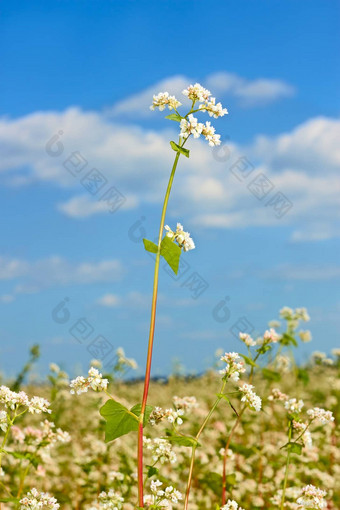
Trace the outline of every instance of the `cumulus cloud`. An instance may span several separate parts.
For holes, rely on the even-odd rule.
[[[318,117],[304,122],[290,132],[273,137],[258,136],[251,145],[243,146],[228,142],[223,148],[211,149],[203,140],[189,140],[188,147],[191,151],[190,158],[181,160],[177,173],[169,213],[176,211],[176,216],[187,216],[188,222],[205,227],[234,228],[253,226],[293,224],[297,230],[313,229],[313,225],[321,222],[328,227],[330,237],[340,216],[338,200],[340,187],[337,171],[340,161],[339,137],[340,133],[340,119]],[[107,204],[100,199],[110,186],[115,186],[127,199],[120,211],[131,209],[139,205],[159,203],[162,199],[159,193],[166,185],[174,154],[169,147],[169,139],[176,137],[175,123],[169,123],[169,128],[157,131],[110,120],[101,113],[85,112],[78,108],[71,108],[61,112],[41,112],[13,120],[6,118],[0,119],[0,145],[7,147],[1,160],[0,167],[5,182],[24,176],[28,182],[47,182],[65,190],[68,199],[58,201],[57,208],[64,214],[77,219],[107,213]],[[93,196],[85,187],[86,173],[95,168],[101,172],[106,186]],[[283,193],[293,205],[280,221],[268,201],[278,193]],[[85,162],[83,170],[70,172],[69,156],[79,152]],[[262,197],[255,193],[258,187],[257,178],[264,175],[271,188],[269,194]],[[5,273],[25,271],[24,262],[13,260]],[[245,165],[249,167],[249,174],[241,173]],[[50,143],[56,133],[60,139]]]
[[[206,80],[207,87],[214,91],[218,95],[230,95],[240,99],[245,106],[258,106],[271,103],[282,98],[294,96],[296,92],[295,88],[291,85],[279,79],[269,79],[263,78],[251,80],[243,78],[235,74],[226,72],[219,72],[208,76]]]
[[[283,98],[295,95],[295,88],[291,85],[279,79],[262,79],[249,80],[232,73],[224,72],[217,72],[209,75],[201,80],[202,85],[211,90],[213,96],[217,96],[218,99],[229,97],[235,97],[241,101],[241,105],[248,106],[262,106]],[[131,96],[118,102],[112,107],[107,109],[105,113],[114,117],[119,116],[125,116],[134,118],[139,117],[149,117],[152,113],[150,110],[151,100],[153,95],[159,92],[168,91],[171,95],[175,95],[178,100],[184,104],[188,101],[181,93],[190,83],[194,83],[198,80],[185,76],[179,75],[175,75],[162,80]]]

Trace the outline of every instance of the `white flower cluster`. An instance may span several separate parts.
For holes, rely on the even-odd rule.
[[[242,402],[246,402],[252,409],[258,412],[261,410],[262,405],[262,401],[260,397],[253,391],[254,387],[253,385],[248,384],[244,383],[243,385],[239,387],[239,389],[243,395],[241,399]]]
[[[35,396],[30,399],[27,394],[23,390],[17,393],[11,390],[6,386],[0,386],[0,404],[2,404],[8,409],[14,410],[21,406],[27,407],[29,412],[33,414],[39,414],[43,412],[51,413],[51,410],[49,409],[50,403],[46,399],[39,397]]]
[[[83,376],[79,376],[75,379],[70,382],[71,394],[79,394],[87,392],[90,387],[95,391],[99,391],[106,390],[108,385],[108,380],[103,378],[102,374],[95,367],[91,367],[88,372],[88,377],[84,378]]]
[[[151,106],[150,107],[151,110],[155,110],[155,108],[159,108],[160,111],[163,111],[167,106],[169,110],[176,109],[182,104],[174,97],[176,96],[170,96],[168,92],[162,92],[158,94],[153,96],[153,102]]]
[[[302,342],[306,343],[311,341],[312,340],[312,336],[310,331],[308,330],[302,330],[298,333]]]
[[[171,486],[165,488],[165,490],[159,488],[163,484],[158,480],[154,480],[156,481],[151,481],[151,495],[144,496],[144,502],[147,507],[153,506],[162,509],[172,509],[172,503],[177,503],[184,498],[183,497],[182,494]]]
[[[182,91],[183,95],[184,95],[194,102],[198,102],[196,101],[203,102],[208,101],[210,96],[211,96],[211,92],[203,87],[198,83],[194,84],[196,85],[190,85],[185,89]]]
[[[288,400],[287,400],[284,405],[285,409],[293,413],[300,413],[304,405],[303,399],[302,401],[301,398],[298,402],[296,398],[292,398]]]
[[[167,225],[163,228],[167,231],[166,236],[171,238],[172,240],[177,242],[178,244],[185,252],[191,250],[195,248],[195,246],[194,242],[190,236],[190,233],[186,232],[183,230],[183,226],[179,223],[177,223],[176,230],[175,232],[171,230],[171,228]]]
[[[292,308],[288,307],[283,307],[280,311],[280,317],[281,317],[287,320],[294,321],[302,320],[306,322],[310,321],[310,317],[306,309],[307,308],[296,308],[294,311]]]
[[[183,118],[180,123],[180,136],[185,139],[191,135],[195,138],[199,138],[201,134],[203,135],[208,142],[210,146],[215,146],[220,145],[221,141],[219,136],[221,135],[215,134],[215,129],[208,120],[205,124],[198,122],[197,118],[190,114],[187,119]]]
[[[11,429],[11,432],[14,440],[21,444],[25,443],[24,442],[38,446],[42,443],[46,446],[57,443],[58,442],[63,443],[67,443],[71,441],[71,437],[69,433],[65,431],[60,428],[56,428],[54,423],[44,419],[44,422],[41,422],[41,429],[29,426],[22,429],[14,425]]]
[[[138,368],[137,362],[132,358],[130,358],[126,357],[124,349],[121,347],[120,347],[116,350],[116,354],[118,358],[118,362],[120,365],[124,365],[129,368],[136,369]]]
[[[46,493],[42,492],[40,493],[37,489],[33,488],[27,493],[26,497],[22,498],[19,503],[20,505],[20,510],[26,509],[37,510],[59,510],[60,506],[55,498]]]
[[[177,396],[173,396],[173,402],[177,410],[178,409],[182,409],[186,411],[198,407],[198,404],[195,396],[188,396],[181,398]]]
[[[220,374],[225,378],[229,378],[233,381],[238,381],[241,373],[244,373],[246,369],[245,369],[243,361],[237,361],[241,359],[238,353],[234,352],[229,353],[225,353],[220,359],[226,363],[226,367],[220,370]]]
[[[183,421],[182,417],[184,414],[184,409],[165,409],[165,410],[160,407],[156,406],[150,415],[149,422],[153,426],[161,422],[166,418],[170,423],[180,425],[184,422]]]
[[[326,492],[310,484],[302,488],[301,495],[297,500],[298,505],[300,505],[299,508],[314,509],[322,509],[327,507],[327,503],[325,500]]]
[[[227,503],[223,507],[222,506],[220,510],[243,510],[238,504],[236,501],[228,499]]]
[[[244,342],[246,346],[250,347],[256,345],[256,342],[249,334],[240,332],[239,335],[240,340]]]
[[[120,510],[123,508],[122,503],[124,502],[124,498],[119,494],[112,489],[110,489],[107,493],[103,491],[99,494],[97,502],[93,503],[89,509],[90,510]]]
[[[183,94],[195,103],[197,102],[204,103],[199,105],[199,109],[203,111],[207,111],[209,115],[215,118],[221,117],[228,113],[227,109],[222,107],[222,103],[216,103],[216,99],[213,97],[211,97],[211,92],[200,85],[201,84],[196,83],[195,85],[191,85],[186,89],[182,91]]]
[[[334,421],[334,419],[333,415],[331,411],[326,411],[325,409],[316,407],[315,408],[307,410],[307,415],[308,415],[310,419],[314,420],[315,419],[319,421],[323,424],[325,424]]]
[[[274,328],[270,328],[269,330],[266,330],[263,336],[263,340],[267,343],[276,343],[279,341],[280,337],[280,335],[276,332]]]
[[[143,443],[146,447],[146,448],[152,452],[152,457],[155,463],[159,462],[162,464],[169,462],[173,464],[177,461],[177,457],[175,453],[172,448],[172,444],[165,439],[159,438],[152,439],[143,437]]]
[[[221,117],[228,113],[227,109],[222,107],[222,103],[216,103],[216,99],[211,96],[211,92],[197,83],[195,85],[191,85],[182,91],[183,95],[192,101],[191,113],[196,102],[201,103],[195,111],[207,112],[212,117],[216,118]],[[190,113],[180,120],[180,136],[185,139],[192,135],[197,138],[202,134],[208,142],[210,146],[220,145],[220,135],[215,134],[215,129],[210,122],[203,123],[199,123],[197,119]],[[154,110],[158,107],[161,112],[167,107],[171,110],[176,109],[182,104],[173,96],[170,96],[168,92],[161,92],[153,97],[153,102],[149,109]]]
[[[271,394],[268,398],[269,401],[286,401],[290,398],[286,394],[281,392],[278,388],[273,388],[271,392]]]

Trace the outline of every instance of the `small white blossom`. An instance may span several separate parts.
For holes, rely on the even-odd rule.
[[[22,498],[19,503],[20,505],[20,510],[26,509],[35,510],[59,510],[60,506],[55,498],[46,493],[42,492],[38,492],[38,489],[32,488],[30,492],[27,493],[26,497]]]
[[[177,223],[176,229],[175,233],[167,224],[164,228],[167,231],[166,236],[177,242],[178,244],[185,252],[191,250],[195,248],[195,246],[194,242],[190,236],[190,233],[183,230],[183,226],[179,223]]]
[[[108,385],[108,380],[103,378],[101,373],[95,367],[91,367],[88,372],[88,377],[84,378],[83,376],[79,376],[75,379],[70,382],[71,394],[79,394],[87,392],[90,387],[95,391],[106,390]]]
[[[187,97],[194,102],[199,101],[199,102],[208,101],[209,97],[211,96],[211,92],[203,87],[198,83],[194,84],[196,85],[190,85],[185,89],[182,91],[183,95]]]
[[[219,371],[221,375],[226,378],[230,378],[233,381],[238,381],[241,373],[244,373],[246,370],[243,361],[238,361],[241,359],[238,353],[234,352],[229,353],[225,353],[220,359],[226,363],[226,367]]]
[[[228,114],[228,110],[222,106],[220,102],[216,104],[216,99],[212,96],[209,101],[206,102],[198,107],[202,110],[207,111],[208,115],[215,118],[222,117],[227,114]]]
[[[301,489],[301,496],[297,500],[298,505],[300,505],[299,508],[305,508],[310,510],[315,509],[319,510],[327,507],[327,503],[325,500],[326,492],[310,484]]]
[[[254,387],[253,385],[247,384],[246,383],[239,387],[239,389],[243,395],[241,399],[241,401],[245,402],[253,409],[258,412],[261,410],[262,405],[262,401],[260,397],[253,391]]]
[[[154,506],[160,509],[172,509],[172,503],[176,504],[183,499],[182,494],[172,486],[166,487],[165,490],[161,489],[162,483],[158,480],[153,480],[150,485],[152,494],[144,496],[144,503],[147,507]]]
[[[323,424],[325,424],[334,421],[334,419],[333,415],[331,411],[325,411],[327,410],[321,408],[315,407],[315,408],[307,410],[307,414],[310,418],[314,420],[315,419],[319,421]]]
[[[51,410],[47,408],[51,405],[50,404],[46,399],[40,397],[34,396],[30,401],[28,405],[28,411],[33,414],[35,414],[33,413],[39,414],[43,412],[51,413]]]
[[[238,504],[236,501],[228,499],[227,503],[223,507],[222,506],[220,510],[243,510]]]
[[[198,122],[198,119],[191,114],[189,114],[188,119],[184,118],[183,118],[180,123],[180,136],[184,138],[184,139],[188,138],[191,134],[195,138],[199,138],[202,132],[203,128],[203,124]]]
[[[281,401],[286,401],[290,398],[286,394],[281,392],[278,388],[273,388],[271,394],[268,398],[269,401],[276,401],[274,400]]]
[[[150,107],[151,110],[155,110],[155,108],[159,108],[160,111],[163,111],[167,106],[169,110],[176,109],[182,104],[174,97],[176,96],[170,96],[168,92],[162,92],[157,95],[153,95],[153,102],[151,106]]]
[[[302,401],[301,398],[298,402],[296,398],[292,398],[287,401],[286,401],[284,405],[287,410],[294,413],[300,413],[304,405],[303,399]]]
[[[172,444],[165,439],[160,438],[150,439],[143,436],[143,442],[147,449],[151,451],[153,460],[155,463],[159,461],[162,464],[169,462],[173,464],[177,461],[177,457],[175,453],[172,448]]]
[[[245,344],[246,345],[250,347],[256,345],[256,342],[249,334],[240,332],[239,335],[240,340],[242,340]]]
[[[219,134],[215,134],[215,129],[208,120],[202,128],[202,134],[208,142],[210,146],[217,146],[221,144],[220,136]]]
[[[298,333],[302,342],[306,343],[312,340],[312,336],[310,331],[308,330],[302,330]]]
[[[280,335],[272,328],[268,329],[270,330],[266,330],[263,336],[264,341],[267,343],[271,342],[272,343],[276,343],[279,341],[280,337]]]
[[[176,408],[185,410],[185,411],[193,409],[198,407],[198,403],[197,402],[196,397],[192,396],[189,397],[189,396],[181,398],[177,396],[173,396],[173,402]]]
[[[172,423],[179,425],[181,425],[183,422],[182,417],[184,414],[184,410],[182,409],[175,410],[173,409],[166,409],[165,412],[166,417],[169,422]]]

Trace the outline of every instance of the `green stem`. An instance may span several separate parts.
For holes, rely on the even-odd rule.
[[[281,502],[280,510],[284,510],[285,498],[287,485],[289,468],[290,462],[290,457],[291,453],[289,449],[287,455],[285,471],[285,475],[284,479],[282,495]],[[292,420],[290,420],[288,434],[288,440],[289,444],[291,442],[292,434]]]
[[[18,499],[19,499],[24,487],[24,482],[27,475],[29,471],[30,465],[29,463],[23,472],[22,476],[20,478],[20,484],[18,489],[17,498]]]
[[[138,438],[138,495],[139,507],[144,508],[143,495],[143,426],[144,416],[147,400],[149,390],[152,358],[156,315],[157,299],[159,273],[160,257],[160,247],[163,235],[165,219],[169,198],[176,170],[178,162],[180,156],[180,152],[177,152],[173,165],[166,192],[163,205],[159,230],[158,243],[158,250],[156,254],[154,273],[153,291],[152,300],[150,325],[147,358],[144,383],[144,387],[141,411],[139,419]],[[183,146],[187,138],[182,145]]]
[[[194,464],[195,460],[195,455],[197,444],[192,447],[192,452],[191,456],[189,472],[185,499],[184,510],[188,509],[189,498],[191,486],[193,471]],[[222,396],[218,396],[208,414],[204,420],[200,428],[195,437],[197,442],[199,438],[211,417],[220,402],[223,397]],[[224,380],[220,391],[220,395],[222,395],[226,386],[227,380]]]

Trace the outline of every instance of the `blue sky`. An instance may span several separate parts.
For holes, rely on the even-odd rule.
[[[161,2],[71,1],[2,2],[0,10],[0,64],[3,72],[0,84],[0,144],[3,156],[0,165],[0,196],[3,220],[0,251],[1,359],[8,374],[19,368],[31,343],[40,342],[42,349],[41,371],[53,360],[70,369],[91,360],[90,345],[101,334],[114,348],[121,346],[144,367],[152,284],[153,261],[138,242],[141,233],[152,239],[157,233],[161,203],[173,155],[167,143],[177,136],[175,123],[164,120],[162,113],[148,111],[152,94],[165,89],[179,97],[184,86],[199,80],[229,109],[229,115],[213,122],[224,143],[218,152],[200,140],[190,140],[191,158],[180,161],[166,222],[173,226],[178,220],[192,233],[197,249],[182,256],[187,268],[176,282],[162,269],[154,361],[154,374],[166,373],[176,357],[190,370],[202,370],[211,362],[215,349],[235,350],[241,347],[231,331],[242,316],[260,333],[283,305],[308,307],[313,341],[300,347],[300,360],[316,349],[328,351],[339,344],[340,310],[339,138],[340,132],[339,105],[340,76],[338,62],[340,1],[215,1],[212,6],[200,0]],[[82,175],[95,167],[105,179],[102,191],[93,197],[81,182]],[[127,199],[113,215],[98,197],[113,186]],[[74,177],[66,168],[74,151],[87,161],[86,171]],[[79,319],[86,319],[89,336],[80,343],[69,332]],[[258,175],[267,180],[269,193],[260,200],[250,192]],[[54,321],[51,313],[66,296],[69,314],[63,323]],[[284,215],[272,205],[277,192],[284,195],[291,206]],[[45,145],[60,131],[61,153],[52,157]],[[228,311],[223,317],[217,306],[225,300]],[[240,172],[240,165],[248,168],[249,175]],[[195,290],[198,276],[201,280],[200,292]]]

